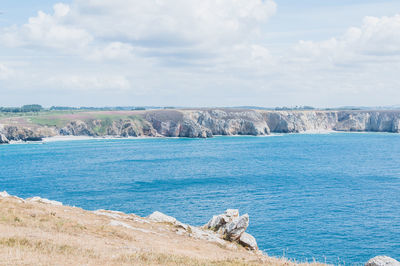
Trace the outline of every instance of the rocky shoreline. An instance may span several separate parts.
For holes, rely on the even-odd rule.
[[[54,119],[62,119],[63,125],[54,125],[24,121],[22,117],[18,119],[0,120],[0,145],[12,141],[40,141],[44,138],[58,136],[122,137],[171,137],[208,138],[218,135],[232,136],[237,135],[250,135],[257,136],[275,133],[326,132],[334,131],[343,132],[381,132],[400,133],[400,111],[396,110],[388,111],[273,111],[226,109],[210,109],[188,110],[164,110],[132,111],[120,116],[118,112],[112,113],[112,117],[100,117],[105,113],[80,113],[81,116],[61,117],[54,116]]]

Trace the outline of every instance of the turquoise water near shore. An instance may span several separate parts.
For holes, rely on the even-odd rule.
[[[152,139],[84,140],[0,146],[0,189],[21,197],[39,196],[91,210],[102,208],[134,213],[144,216],[156,210],[169,214],[186,223],[202,225],[213,215],[221,213],[228,208],[238,208],[242,214],[249,213],[250,217],[249,233],[255,236],[261,249],[274,256],[285,256],[299,261],[314,260],[337,264],[360,264],[377,255],[383,254],[400,259],[400,134],[351,134],[341,133],[337,134],[292,134],[268,137],[217,137],[210,139]]]

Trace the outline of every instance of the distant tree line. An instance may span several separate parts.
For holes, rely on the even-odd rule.
[[[277,107],[274,109],[278,111],[285,110],[315,110],[315,108],[311,106],[297,106],[293,107]]]
[[[17,113],[35,112],[39,112],[44,110],[44,108],[40,105],[36,104],[33,104],[29,105],[25,105],[21,107],[0,107],[0,112]]]
[[[101,111],[120,111],[139,110],[146,110],[146,108],[144,107],[119,107],[121,106],[113,107],[79,107],[59,106],[53,106],[49,108],[51,109],[49,110],[67,111],[70,110],[82,110]]]
[[[29,105],[25,105],[21,107],[0,107],[0,112],[9,113],[23,113],[32,112],[53,111],[67,111],[80,110],[101,111],[121,111],[140,110],[144,110],[148,109],[145,107],[111,107],[80,107],[58,106],[53,106],[49,108],[43,108],[41,105],[37,104],[31,104]]]

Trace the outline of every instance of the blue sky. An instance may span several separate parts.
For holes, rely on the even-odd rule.
[[[362,24],[362,19],[366,16],[374,16],[378,17],[385,16],[392,16],[400,12],[400,1],[353,0],[304,0],[300,1],[292,0],[277,0],[278,8],[276,15],[271,18],[270,23],[266,25],[270,31],[280,33],[292,33],[293,37],[290,41],[295,41],[299,38],[317,40],[323,40],[339,34],[345,30],[350,26],[358,26]]]
[[[251,105],[268,106],[297,105],[330,106],[355,105],[396,105],[400,103],[400,83],[396,77],[400,67],[400,1],[292,0],[250,0],[242,1],[182,0],[159,1],[119,0],[89,0],[49,1],[20,0],[16,1],[3,1],[0,6],[0,81],[0,106],[11,106],[35,102],[45,105],[149,105],[216,106]]]

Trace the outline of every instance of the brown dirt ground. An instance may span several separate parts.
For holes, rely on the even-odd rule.
[[[297,265],[285,259],[274,258],[248,251],[238,245],[236,250],[229,249],[223,246],[203,240],[197,240],[185,235],[178,235],[175,228],[172,224],[151,222],[135,215],[103,211],[103,215],[98,214],[75,207],[57,206],[35,202],[25,202],[17,198],[0,198],[0,265]],[[122,226],[114,225],[123,222]]]

